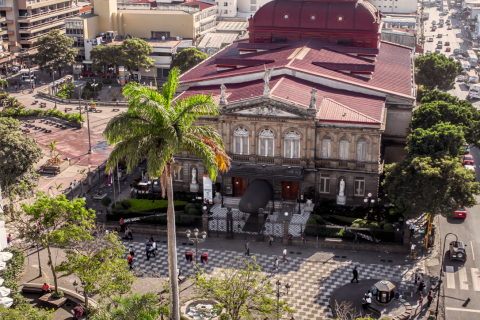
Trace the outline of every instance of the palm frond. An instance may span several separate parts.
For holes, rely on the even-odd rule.
[[[203,142],[202,137],[200,137],[188,134],[183,137],[182,144],[183,142],[183,148],[194,155],[200,157],[203,161],[208,174],[214,182],[218,173],[218,165],[216,161],[216,155],[212,149],[207,145]]]
[[[171,108],[171,104],[172,98],[175,93],[179,83],[179,72],[178,68],[173,68],[172,70],[171,68],[167,81],[162,88],[162,94],[164,102],[164,104],[167,108]]]
[[[215,104],[213,100],[212,95],[206,96],[202,94],[200,95],[190,96],[190,97],[176,101],[176,107],[177,113],[176,117],[173,121],[173,125],[180,123],[187,127],[191,125],[199,116],[206,115],[212,116],[217,114],[218,108]]]

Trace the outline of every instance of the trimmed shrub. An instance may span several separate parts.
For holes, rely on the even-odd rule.
[[[105,78],[100,81],[104,84],[112,84],[112,80],[109,78]]]
[[[199,211],[195,208],[190,208],[190,210],[189,208],[187,212],[188,214],[189,215],[195,216],[199,215]]]
[[[338,225],[347,226],[351,226],[354,221],[358,219],[353,218],[335,215],[333,215],[328,219],[329,221],[330,222]]]
[[[191,203],[189,203],[185,205],[185,210],[187,210],[187,211],[191,209],[196,209],[196,208],[195,204]]]
[[[107,196],[101,199],[101,203],[102,205],[107,207],[108,206],[112,203],[112,200]]]
[[[128,209],[132,207],[132,206],[131,202],[127,199],[125,199],[120,202],[122,206],[126,209]]]
[[[121,203],[117,201],[118,202],[116,202],[112,205],[112,209],[117,210],[123,210],[125,209]]]
[[[75,123],[84,122],[85,118],[83,115],[81,116],[77,113],[64,113],[56,109],[49,109],[45,110],[37,109],[27,109],[23,106],[16,109],[11,109],[5,110],[0,113],[0,117],[11,117],[15,118],[28,117],[39,117],[50,116],[55,117]]]
[[[194,204],[196,209],[200,211],[202,208],[202,203],[196,203]]]
[[[387,231],[393,231],[395,230],[394,226],[390,223],[386,223],[383,225],[383,229]]]
[[[325,223],[322,217],[318,215],[314,215],[313,217],[315,220],[317,224],[324,225]]]

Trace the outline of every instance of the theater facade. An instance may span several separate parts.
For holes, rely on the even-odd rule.
[[[264,179],[273,187],[275,201],[289,203],[308,198],[318,202],[324,199],[337,199],[339,194],[344,193],[347,205],[361,205],[369,194],[375,200],[379,191],[379,180],[385,164],[398,161],[403,158],[407,130],[415,103],[414,69],[412,49],[380,40],[382,25],[382,14],[369,2],[360,0],[328,1],[321,0],[313,1],[278,0],[267,3],[249,19],[249,39],[235,42],[180,76],[180,98],[198,94],[212,95],[221,110],[217,116],[200,118],[198,124],[215,126],[223,138],[226,149],[232,159],[232,167],[227,173],[219,175],[213,189],[228,197],[241,197],[255,179]],[[173,177],[175,190],[191,191],[191,184],[196,182],[202,191],[203,162],[185,153],[175,157],[184,169]]]

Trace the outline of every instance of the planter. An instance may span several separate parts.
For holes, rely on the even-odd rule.
[[[222,309],[222,311],[218,314],[213,313],[213,306],[219,303],[218,301],[211,299],[195,299],[197,300],[192,300],[185,303],[181,308],[181,312],[187,319],[192,320],[218,320],[222,313],[226,312],[226,309]]]

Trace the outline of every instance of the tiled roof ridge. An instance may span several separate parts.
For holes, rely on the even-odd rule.
[[[332,102],[352,112],[362,116],[372,121],[378,122],[382,120],[378,120],[363,113],[349,107],[345,105],[330,98],[324,97],[322,101],[321,106],[324,104],[324,100],[327,100]],[[318,111],[319,113],[321,110],[321,108],[319,108]],[[321,119],[320,120],[321,122]]]
[[[179,78],[180,78],[185,75],[191,72],[197,68],[198,67],[202,66],[215,56],[228,48],[230,46],[225,46],[213,54],[203,61],[199,63],[192,68],[188,70],[179,76]],[[181,79],[179,79],[180,81],[181,83]]]

